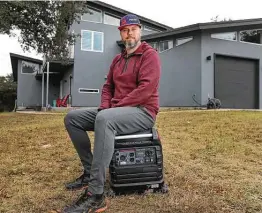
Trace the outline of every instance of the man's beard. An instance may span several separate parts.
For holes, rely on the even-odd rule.
[[[124,44],[127,50],[128,49],[132,49],[136,47],[139,41],[137,40],[138,41],[134,40],[130,41],[131,40],[126,40],[125,42],[124,40]]]

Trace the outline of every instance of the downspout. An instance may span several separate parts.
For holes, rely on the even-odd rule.
[[[44,78],[45,80],[44,76],[44,72],[42,72],[42,107],[44,107]]]
[[[47,62],[47,75],[46,90],[46,111],[47,111],[49,103],[48,101],[49,87],[49,69],[50,65],[49,67],[49,62]]]
[[[68,103],[68,107],[71,107],[72,103],[72,99],[71,90],[72,83],[71,85],[72,77],[72,75],[70,75],[69,80],[69,94]]]

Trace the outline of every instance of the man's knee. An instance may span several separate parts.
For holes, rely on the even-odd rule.
[[[72,122],[78,115],[77,116],[77,111],[71,111],[69,112],[68,112],[66,116],[64,118],[64,122],[65,126],[69,126],[68,125],[72,124]]]
[[[102,111],[101,111],[97,114],[95,122],[96,125],[95,126],[107,125],[108,124],[112,123],[111,121],[112,119],[110,117],[110,113],[108,111],[104,110]]]

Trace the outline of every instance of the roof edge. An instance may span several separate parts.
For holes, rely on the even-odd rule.
[[[228,21],[209,22],[205,23],[199,23],[200,28],[203,29],[219,28],[222,27],[235,27],[240,26],[251,25],[262,24],[262,18],[257,18],[255,19],[243,19]]]
[[[194,25],[183,26],[185,27],[180,27],[170,31],[165,32],[161,32],[147,35],[143,36],[142,35],[142,40],[145,40],[157,38],[168,36],[175,34],[185,33],[188,32],[198,30],[200,30],[200,25],[198,24],[192,24]]]
[[[185,26],[173,29],[174,30],[168,30],[170,31],[156,33],[143,36],[142,37],[143,40],[152,39],[168,36],[177,34],[182,33],[198,30],[216,29],[219,28],[233,27],[248,26],[261,24],[262,26],[262,18],[259,18],[255,19],[245,19],[229,21],[214,22],[200,23]]]
[[[135,13],[128,11],[125,10],[112,5],[106,3],[101,1],[92,1],[92,3],[97,4],[97,5],[105,7],[121,13],[127,14],[131,13],[137,15],[140,20],[148,22],[158,26],[166,29],[167,30],[171,30],[175,29],[171,27],[158,22],[151,19],[147,18]]]
[[[15,58],[24,60],[33,61],[31,62],[41,63],[42,65],[43,61],[43,60],[38,59],[26,56],[13,53],[10,53],[10,57],[13,58]]]
[[[37,63],[40,64],[44,63],[43,62],[42,60],[33,58],[31,57],[21,55],[13,53],[9,53],[10,55],[11,66],[14,82],[17,82],[18,72],[18,60],[21,59],[19,60],[24,60]]]

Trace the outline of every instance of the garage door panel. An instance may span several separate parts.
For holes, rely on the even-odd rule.
[[[258,87],[258,74],[257,69],[258,65],[256,60],[250,60],[246,59],[229,57],[221,56],[216,56],[215,65],[215,97],[220,99],[222,103],[222,107],[227,108],[244,108],[242,109],[251,108],[257,108],[258,102],[258,93],[257,95]]]

